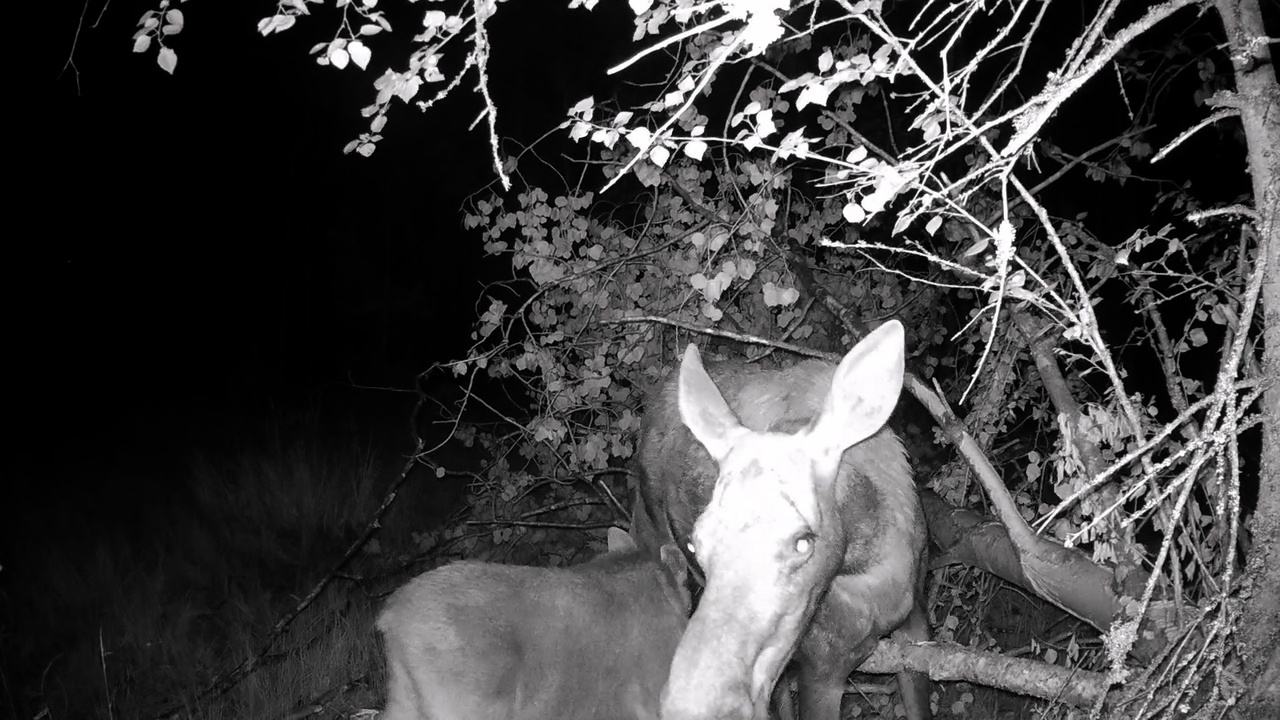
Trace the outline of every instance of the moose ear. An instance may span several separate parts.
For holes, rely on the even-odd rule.
[[[691,606],[691,599],[688,588],[688,563],[685,556],[675,544],[669,543],[662,546],[659,551],[662,564],[662,570],[669,580],[669,586],[665,585],[663,589],[665,594],[687,613]]]
[[[897,402],[903,386],[905,364],[904,331],[900,321],[891,320],[869,334],[849,351],[835,370],[822,412],[809,434],[814,452],[836,463],[845,450],[876,433],[887,421]]]
[[[609,527],[607,531],[607,542],[608,552],[625,552],[637,549],[636,543],[630,535],[625,531],[617,527]]]
[[[654,519],[647,504],[644,499],[644,494],[637,488],[633,495],[630,529],[628,533],[636,545],[649,549],[660,546],[663,541],[670,539],[670,531],[659,530],[658,524]]]
[[[678,385],[678,408],[682,420],[696,438],[718,463],[727,455],[734,440],[747,431],[741,424],[702,365],[697,347],[690,343],[686,350],[680,367]]]
[[[664,544],[660,549],[660,558],[675,581],[682,585],[686,581],[688,570],[688,563],[685,556],[676,545],[672,543]]]

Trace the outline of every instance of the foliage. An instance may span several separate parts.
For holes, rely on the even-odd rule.
[[[1116,57],[1114,45],[1074,45],[1048,85],[1030,90],[1026,77],[1000,73],[995,87],[980,84],[984,62],[1018,46],[1001,38],[1002,28],[1028,26],[1019,4],[997,22],[983,22],[959,5],[944,12],[994,34],[968,44],[988,49],[951,73],[917,64],[926,51],[957,42],[952,34],[929,30],[909,37],[866,2],[816,10],[763,59],[751,22],[713,31],[731,12],[707,22],[679,48],[665,91],[633,110],[602,109],[589,99],[571,109],[570,137],[589,143],[604,171],[607,207],[581,186],[553,193],[531,186],[507,203],[497,196],[476,201],[465,223],[480,230],[490,253],[509,255],[518,279],[490,291],[472,354],[455,371],[479,370],[523,385],[532,409],[511,445],[536,465],[568,478],[624,462],[630,454],[636,392],[652,384],[687,341],[718,344],[693,332],[715,327],[754,341],[789,341],[829,351],[852,343],[846,331],[895,314],[915,330],[908,343],[921,357],[950,359],[949,367],[925,365],[949,397],[967,398],[1000,359],[1024,378],[1036,372],[1032,356],[1009,346],[1057,336],[1072,411],[1035,384],[1005,383],[974,409],[978,437],[1012,443],[994,460],[1004,467],[1021,508],[1070,544],[1086,544],[1097,561],[1155,563],[1156,570],[1129,609],[1140,616],[1152,598],[1183,593],[1206,613],[1219,614],[1234,572],[1240,468],[1236,447],[1256,394],[1229,349],[1235,333],[1248,333],[1257,296],[1244,258],[1257,250],[1246,238],[1225,254],[1218,250],[1233,224],[1222,216],[1194,230],[1177,222],[1201,202],[1186,186],[1156,192],[1137,185],[1133,167],[1150,167],[1152,132],[1119,119],[1116,138],[1073,158],[1037,135],[1051,136],[1051,111]],[[1157,227],[1135,226],[1126,239],[1100,237],[1086,215],[1054,216],[1055,184],[1106,183],[1119,196],[1150,202],[1170,219]],[[693,27],[686,5],[658,4],[637,15],[637,39],[671,22]],[[1166,391],[1132,380],[1151,361],[1132,358],[1129,346],[1156,352]],[[1174,3],[1113,31],[1132,42],[1181,5]],[[712,80],[737,84],[733,107],[709,99]],[[1139,311],[1146,327],[1121,344],[1105,338],[1126,331],[1134,319],[1125,306]],[[910,102],[892,102],[887,87],[924,87]],[[1135,93],[1164,78],[1136,72],[1126,92]],[[1060,161],[1059,174],[1019,168],[1019,162]],[[936,489],[961,501],[953,476],[940,476]],[[840,322],[821,308],[832,300],[856,320]],[[1187,359],[1212,342],[1217,351],[1194,365]],[[876,103],[892,107],[886,117],[868,121]],[[947,351],[952,338],[963,338],[958,356]],[[1011,86],[1032,99],[1017,104]]]

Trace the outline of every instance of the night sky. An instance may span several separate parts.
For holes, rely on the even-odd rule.
[[[72,68],[63,68],[78,19],[68,15],[53,26],[32,81],[35,102],[26,103],[27,127],[16,143],[23,158],[16,204],[22,220],[10,309],[16,315],[25,351],[21,359],[36,382],[59,385],[134,386],[128,396],[150,395],[155,386],[181,383],[186,391],[219,390],[231,375],[247,373],[275,386],[360,371],[376,382],[397,379],[462,349],[470,318],[457,311],[477,299],[478,242],[460,231],[460,203],[493,179],[481,130],[466,131],[481,106],[466,81],[454,98],[426,115],[401,104],[393,114],[382,146],[372,159],[342,155],[342,146],[368,125],[357,111],[373,99],[372,79],[389,63],[403,60],[403,46],[388,36],[368,71],[317,67],[306,50],[333,30],[334,13],[318,13],[284,34],[262,39],[255,31],[256,19],[272,5],[260,2],[250,13],[196,0],[185,5],[187,29],[173,41],[180,61],[174,77],[159,70],[152,54],[131,54],[132,27],[149,2],[113,2],[99,25],[82,29]],[[527,144],[565,117],[566,106],[590,90],[583,80],[603,74],[600,48],[580,46],[603,33],[582,31],[563,20],[596,18],[566,11],[544,27],[515,3],[496,20],[494,70],[503,132]],[[373,327],[380,305],[413,310],[389,332]],[[410,6],[401,34],[409,35],[421,10]],[[370,341],[391,344],[372,358]],[[551,50],[585,54],[582,58],[551,55]],[[388,296],[417,292],[418,302]]]
[[[3,284],[8,374],[5,405],[17,423],[4,463],[6,476],[18,471],[11,508],[46,508],[50,516],[65,512],[64,495],[132,504],[128,478],[168,475],[135,470],[149,463],[179,462],[181,454],[272,411],[314,406],[318,393],[354,385],[411,388],[415,373],[465,352],[483,281],[503,268],[482,262],[478,236],[461,230],[463,202],[495,181],[482,128],[467,130],[481,108],[471,75],[449,100],[425,114],[396,101],[382,144],[371,159],[341,152],[368,124],[358,111],[374,99],[373,79],[389,66],[400,68],[423,11],[419,4],[387,7],[396,34],[372,39],[374,59],[367,71],[317,66],[307,50],[332,36],[339,18],[326,6],[282,35],[259,36],[255,24],[275,4],[193,1],[182,5],[187,27],[171,43],[180,58],[173,77],[156,66],[155,53],[131,53],[136,20],[155,2],[91,2],[82,21],[78,4],[50,9],[17,74],[11,143],[18,157],[7,204],[17,212],[8,235]],[[563,120],[568,107],[585,95],[610,91],[604,69],[626,55],[631,28],[627,6],[618,2],[612,15],[567,10],[566,3],[508,3],[491,25],[493,90],[500,107],[499,132],[527,146]],[[130,468],[129,477],[104,480],[113,465]]]

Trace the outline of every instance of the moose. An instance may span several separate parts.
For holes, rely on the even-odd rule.
[[[565,568],[526,567],[471,561],[456,562],[420,575],[392,594],[376,623],[384,639],[390,679],[383,720],[597,720],[656,720],[661,689],[690,611],[684,554],[672,544],[655,552],[639,549],[633,539],[619,528],[608,529],[608,552],[583,564]]]
[[[794,659],[801,720],[838,720],[847,677],[864,661],[882,636],[924,642],[929,632],[922,601],[926,528],[912,474],[901,440],[885,425],[902,389],[905,362],[903,326],[894,319],[869,334],[836,364],[812,359],[781,370],[726,363],[705,369],[696,346],[689,344],[678,370],[649,399],[639,441],[638,462],[641,542],[655,547],[673,540],[689,551],[706,580],[701,599],[675,652],[660,706],[663,720],[766,719],[772,701],[785,716],[793,711],[788,685],[778,679]],[[922,720],[930,714],[926,677],[903,672],[898,679],[909,719]]]

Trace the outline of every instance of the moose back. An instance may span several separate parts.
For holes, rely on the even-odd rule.
[[[655,553],[639,550],[627,533],[611,527],[608,553],[581,565],[555,569],[464,561],[446,565],[415,578],[392,595],[376,623],[384,638],[389,671],[388,698],[383,720],[542,720],[657,720],[659,693],[666,680],[670,661],[687,620],[689,606],[684,555],[672,544]]]
[[[704,370],[697,348],[690,344],[678,371],[649,399],[639,445],[641,509],[651,516],[637,526],[654,536],[638,538],[654,547],[673,539],[692,551],[705,576],[705,590],[675,656],[661,703],[663,720],[766,718],[774,687],[794,655],[802,720],[838,720],[846,680],[885,634],[927,641],[929,629],[920,603],[926,531],[914,481],[901,441],[885,425],[901,391],[904,369],[903,329],[893,320],[868,335],[837,364],[809,360],[785,369],[765,369],[730,363]],[[929,714],[927,678],[905,674],[899,676],[908,716],[917,720]],[[779,692],[777,702],[790,704],[789,693]]]

